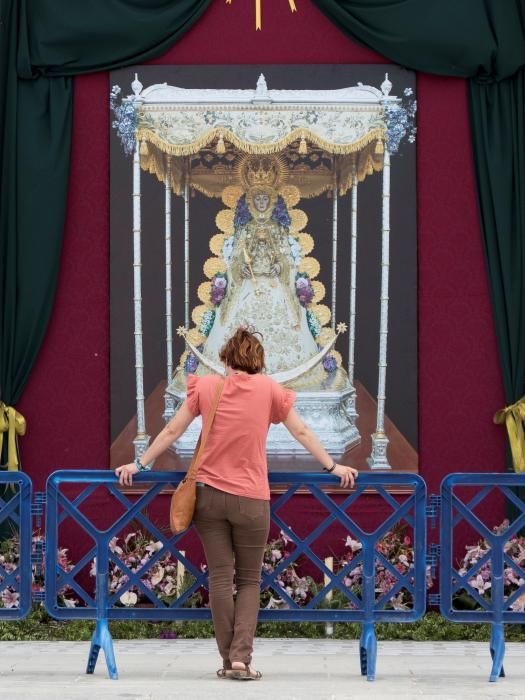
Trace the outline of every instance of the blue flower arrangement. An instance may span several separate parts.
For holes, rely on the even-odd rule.
[[[281,226],[287,228],[291,225],[291,221],[286,204],[282,196],[279,195],[276,202],[272,215],[272,220],[276,222]]]
[[[416,138],[416,132],[415,119],[417,108],[417,101],[411,97],[413,93],[412,88],[406,88],[403,93],[404,99],[400,105],[387,105],[385,108],[385,114],[387,125],[387,146],[390,153],[397,153],[402,140],[406,135],[408,143],[414,143]]]
[[[247,195],[243,194],[237,203],[234,218],[234,228],[236,229],[247,224],[252,217],[251,217],[246,200],[246,196]]]
[[[124,100],[119,104],[117,102],[121,89],[119,85],[114,85],[111,90],[109,102],[110,108],[113,112],[116,118],[112,123],[112,128],[116,129],[117,135],[122,144],[126,155],[131,155],[135,148],[136,116],[135,104],[132,99]]]

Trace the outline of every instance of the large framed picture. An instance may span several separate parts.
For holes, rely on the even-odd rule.
[[[239,325],[246,325],[262,333],[268,375],[297,392],[296,408],[336,459],[360,469],[417,470],[417,262],[415,148],[415,77],[412,72],[389,65],[140,66],[111,73],[111,462],[114,467],[140,455],[185,399],[187,375],[220,372],[219,350]],[[282,425],[271,425],[267,443],[269,469],[289,471],[319,469]],[[199,418],[157,463],[159,469],[180,470],[186,467],[200,431]]]

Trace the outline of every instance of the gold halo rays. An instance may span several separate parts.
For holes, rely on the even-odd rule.
[[[218,228],[221,231],[227,236],[231,236],[233,233],[234,211],[230,209],[219,211],[216,217],[215,221]]]
[[[306,273],[312,280],[319,275],[320,269],[320,265],[316,258],[310,257],[304,257],[301,261],[298,267],[298,271]]]
[[[222,256],[222,250],[226,236],[222,233],[217,233],[211,237],[209,243],[209,247],[212,253],[217,256]]]
[[[213,257],[208,259],[204,264],[203,269],[205,276],[210,279],[219,272],[224,273],[226,272],[226,265],[223,259],[217,257]]]

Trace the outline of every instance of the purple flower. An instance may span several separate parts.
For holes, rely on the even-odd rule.
[[[326,371],[330,373],[335,372],[337,368],[337,363],[333,355],[329,354],[328,353],[323,360],[323,366]]]
[[[302,289],[307,288],[310,286],[309,281],[306,277],[299,277],[296,281],[296,285],[297,289]]]
[[[162,630],[159,635],[159,639],[177,639],[178,636],[176,631],[172,630]]]

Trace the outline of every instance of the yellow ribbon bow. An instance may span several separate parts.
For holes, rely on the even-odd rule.
[[[525,417],[525,396],[524,396],[513,404],[502,409],[496,412],[494,416],[494,423],[499,424],[505,423],[512,455],[514,472],[525,472],[525,433],[524,429]]]
[[[25,435],[26,429],[26,423],[25,419],[14,407],[8,406],[3,402],[0,402],[0,458],[2,453],[4,433],[7,432],[8,450],[7,467],[8,471],[17,471],[19,467],[17,444],[17,437]]]

